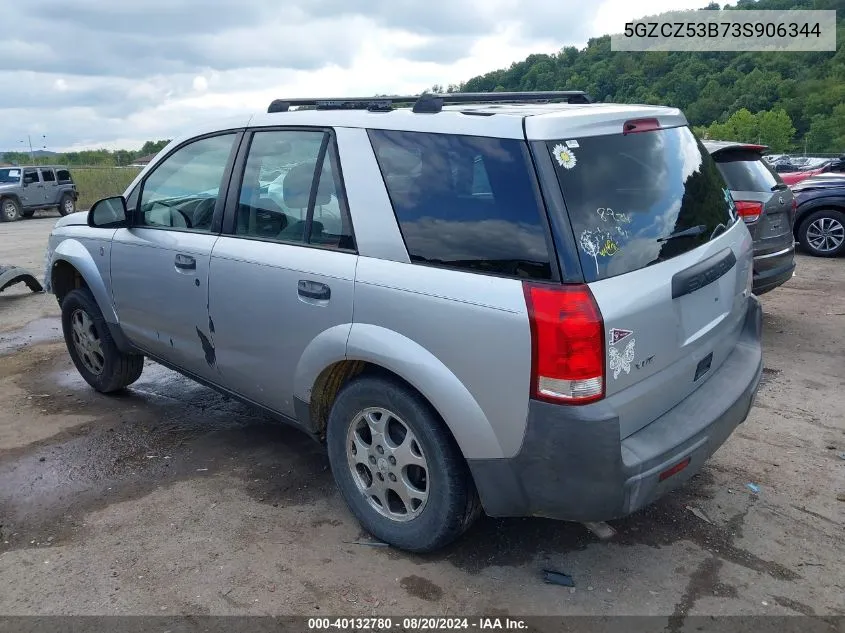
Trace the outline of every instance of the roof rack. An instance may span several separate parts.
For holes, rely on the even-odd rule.
[[[500,103],[528,103],[562,101],[569,103],[584,104],[593,102],[584,91],[537,91],[535,92],[491,92],[469,93],[448,93],[444,94],[424,93],[420,95],[400,96],[281,99],[274,100],[268,108],[267,113],[287,112],[292,106],[312,106],[319,110],[365,109],[369,111],[378,112],[390,111],[397,104],[413,104],[413,113],[439,113],[445,104]]]

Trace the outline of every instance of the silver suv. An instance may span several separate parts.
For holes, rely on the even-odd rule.
[[[79,193],[67,167],[60,166],[0,167],[0,221],[13,221],[32,216],[36,210],[57,208],[62,217],[75,212]]]
[[[402,549],[428,552],[463,534],[482,509],[492,516],[543,516],[576,521],[606,520],[636,511],[689,479],[747,416],[761,375],[761,309],[752,292],[752,239],[715,164],[676,108],[590,103],[581,92],[424,95],[407,109],[410,98],[275,101],[265,114],[202,128],[169,144],[120,197],[99,201],[85,218],[61,218],[48,241],[46,284],[61,304],[63,328],[70,356],[86,382],[105,394],[129,386],[142,372],[144,356],[253,405],[326,442],[334,478],[352,512],[370,533]]]

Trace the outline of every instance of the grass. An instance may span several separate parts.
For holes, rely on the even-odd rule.
[[[76,206],[80,210],[87,210],[95,202],[100,199],[112,196],[120,196],[134,179],[140,171],[140,168],[124,167],[71,167],[70,171],[79,192],[79,199]]]

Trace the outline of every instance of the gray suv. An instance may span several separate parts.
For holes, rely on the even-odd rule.
[[[57,208],[60,214],[64,216],[75,212],[78,193],[68,168],[61,166],[17,166],[0,168],[0,221],[9,222],[32,216],[36,210]]]
[[[369,532],[398,548],[429,552],[463,534],[482,509],[492,516],[542,516],[575,521],[602,521],[634,512],[688,480],[748,415],[761,374],[761,309],[752,292],[752,239],[715,164],[676,108],[590,103],[582,92],[429,95],[403,98],[275,101],[266,113],[204,127],[170,143],[120,197],[99,201],[86,216],[59,219],[49,241],[45,284],[60,302],[66,345],[79,372],[98,392],[114,392],[140,378],[145,356],[298,427],[326,444],[333,475],[348,507]]]

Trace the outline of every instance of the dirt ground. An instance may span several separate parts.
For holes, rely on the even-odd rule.
[[[14,287],[0,297],[0,614],[297,614],[301,615],[492,614],[662,614],[678,631],[687,615],[752,614],[845,614],[845,420],[845,261],[800,257],[796,278],[764,298],[765,381],[750,416],[689,485],[634,516],[613,523],[618,536],[603,543],[580,525],[536,519],[504,520],[482,519],[463,539],[438,554],[418,556],[360,543],[368,540],[336,493],[323,449],[297,431],[269,423],[256,412],[149,362],[141,380],[123,395],[105,397],[90,390],[74,370],[61,340],[56,300]],[[0,263],[26,265],[41,273],[45,242],[54,218],[0,224]],[[575,589],[543,584],[543,568],[571,573]]]

